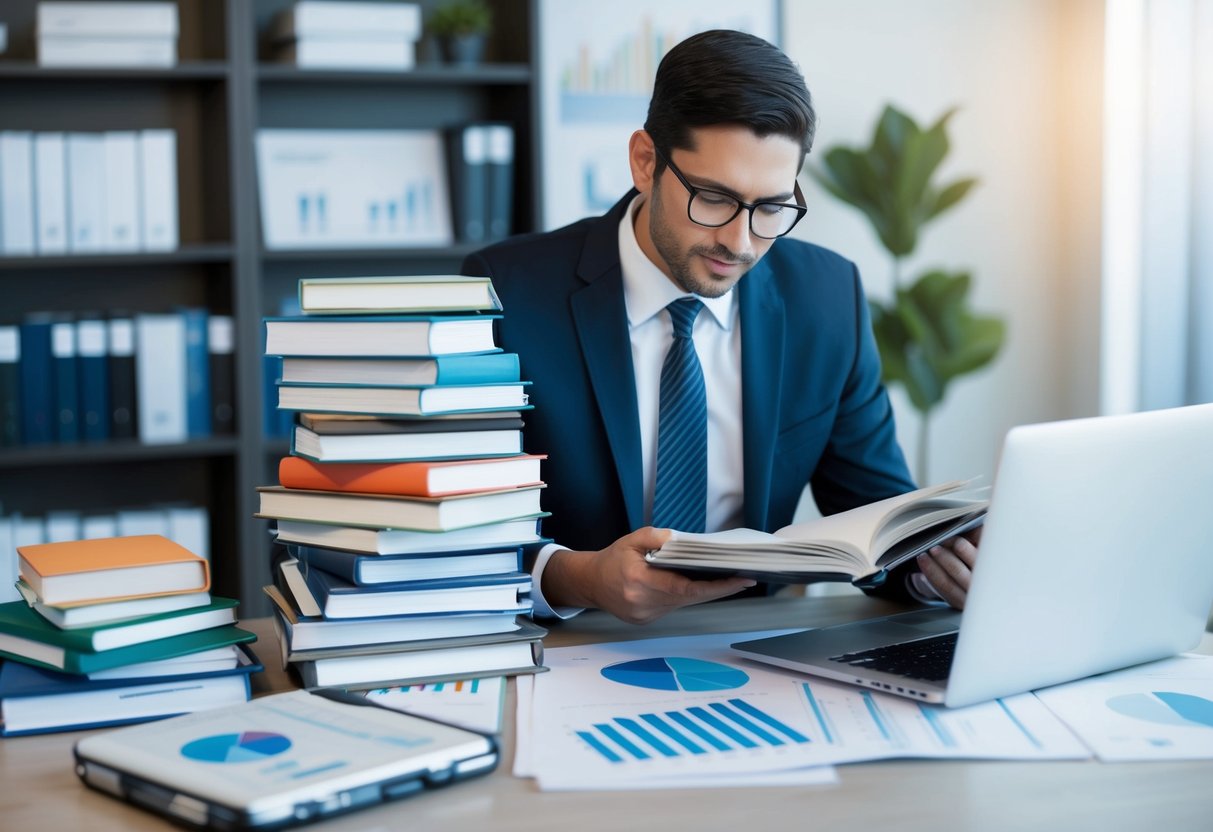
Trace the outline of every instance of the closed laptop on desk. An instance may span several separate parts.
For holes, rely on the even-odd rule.
[[[732,645],[745,657],[923,700],[960,706],[1039,688],[1178,653],[1199,643],[1213,597],[1213,404],[1185,408],[1017,427],[1007,435],[965,611],[927,610]]]

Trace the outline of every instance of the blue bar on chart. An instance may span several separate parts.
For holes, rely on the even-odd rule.
[[[944,747],[954,747],[957,745],[956,741],[948,730],[943,724],[941,717],[937,709],[931,706],[918,703],[918,707],[931,730],[936,737]]]
[[[591,750],[613,764],[652,759],[659,757],[671,758],[724,753],[745,749],[786,746],[790,743],[803,744],[811,741],[807,736],[749,702],[736,698],[723,702],[713,702],[679,711],[640,714],[636,717],[616,717],[575,732]]]
[[[818,702],[809,683],[802,683],[802,688],[808,702],[822,732],[823,738],[827,744],[835,744],[834,733],[831,727],[829,719],[821,706]]]

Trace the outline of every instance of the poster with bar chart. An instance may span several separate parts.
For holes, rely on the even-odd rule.
[[[771,776],[816,766],[895,757],[1035,759],[1081,759],[1090,755],[1058,719],[1029,694],[962,709],[948,709],[748,662],[732,654],[728,644],[742,638],[740,634],[647,640],[549,649],[544,658],[551,671],[519,687],[518,752],[526,775],[536,776],[542,789],[596,789],[667,782],[673,785],[710,785],[725,778]]]
[[[541,0],[539,12],[544,173],[544,225],[548,230],[607,210],[632,187],[626,149],[630,134],[643,126],[658,64],[671,47],[692,34],[714,28],[740,29],[778,43],[777,4],[771,0],[740,4],[718,0],[617,0],[609,4],[571,3],[566,0]]]
[[[1187,654],[1181,656],[1038,691],[1036,696],[1094,750],[1099,758],[1107,761],[1213,759],[1213,656]]]

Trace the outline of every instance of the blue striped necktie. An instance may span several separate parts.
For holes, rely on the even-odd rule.
[[[695,533],[705,532],[707,488],[707,413],[704,377],[692,338],[693,324],[703,305],[699,300],[684,298],[667,305],[673,324],[673,340],[663,364],[660,380],[659,419],[657,445],[657,468],[653,512],[653,526]]]

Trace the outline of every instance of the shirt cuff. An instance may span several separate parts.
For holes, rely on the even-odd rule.
[[[553,543],[549,543],[542,548],[537,555],[531,570],[532,580],[531,596],[533,604],[533,612],[535,616],[545,618],[570,619],[583,612],[584,608],[564,606],[556,607],[551,606],[545,598],[542,592],[542,576],[548,562],[553,554],[560,551],[567,551],[568,547]]]
[[[920,572],[912,572],[906,576],[906,587],[911,596],[920,603],[937,605],[946,604],[943,596],[939,594],[926,576]]]

